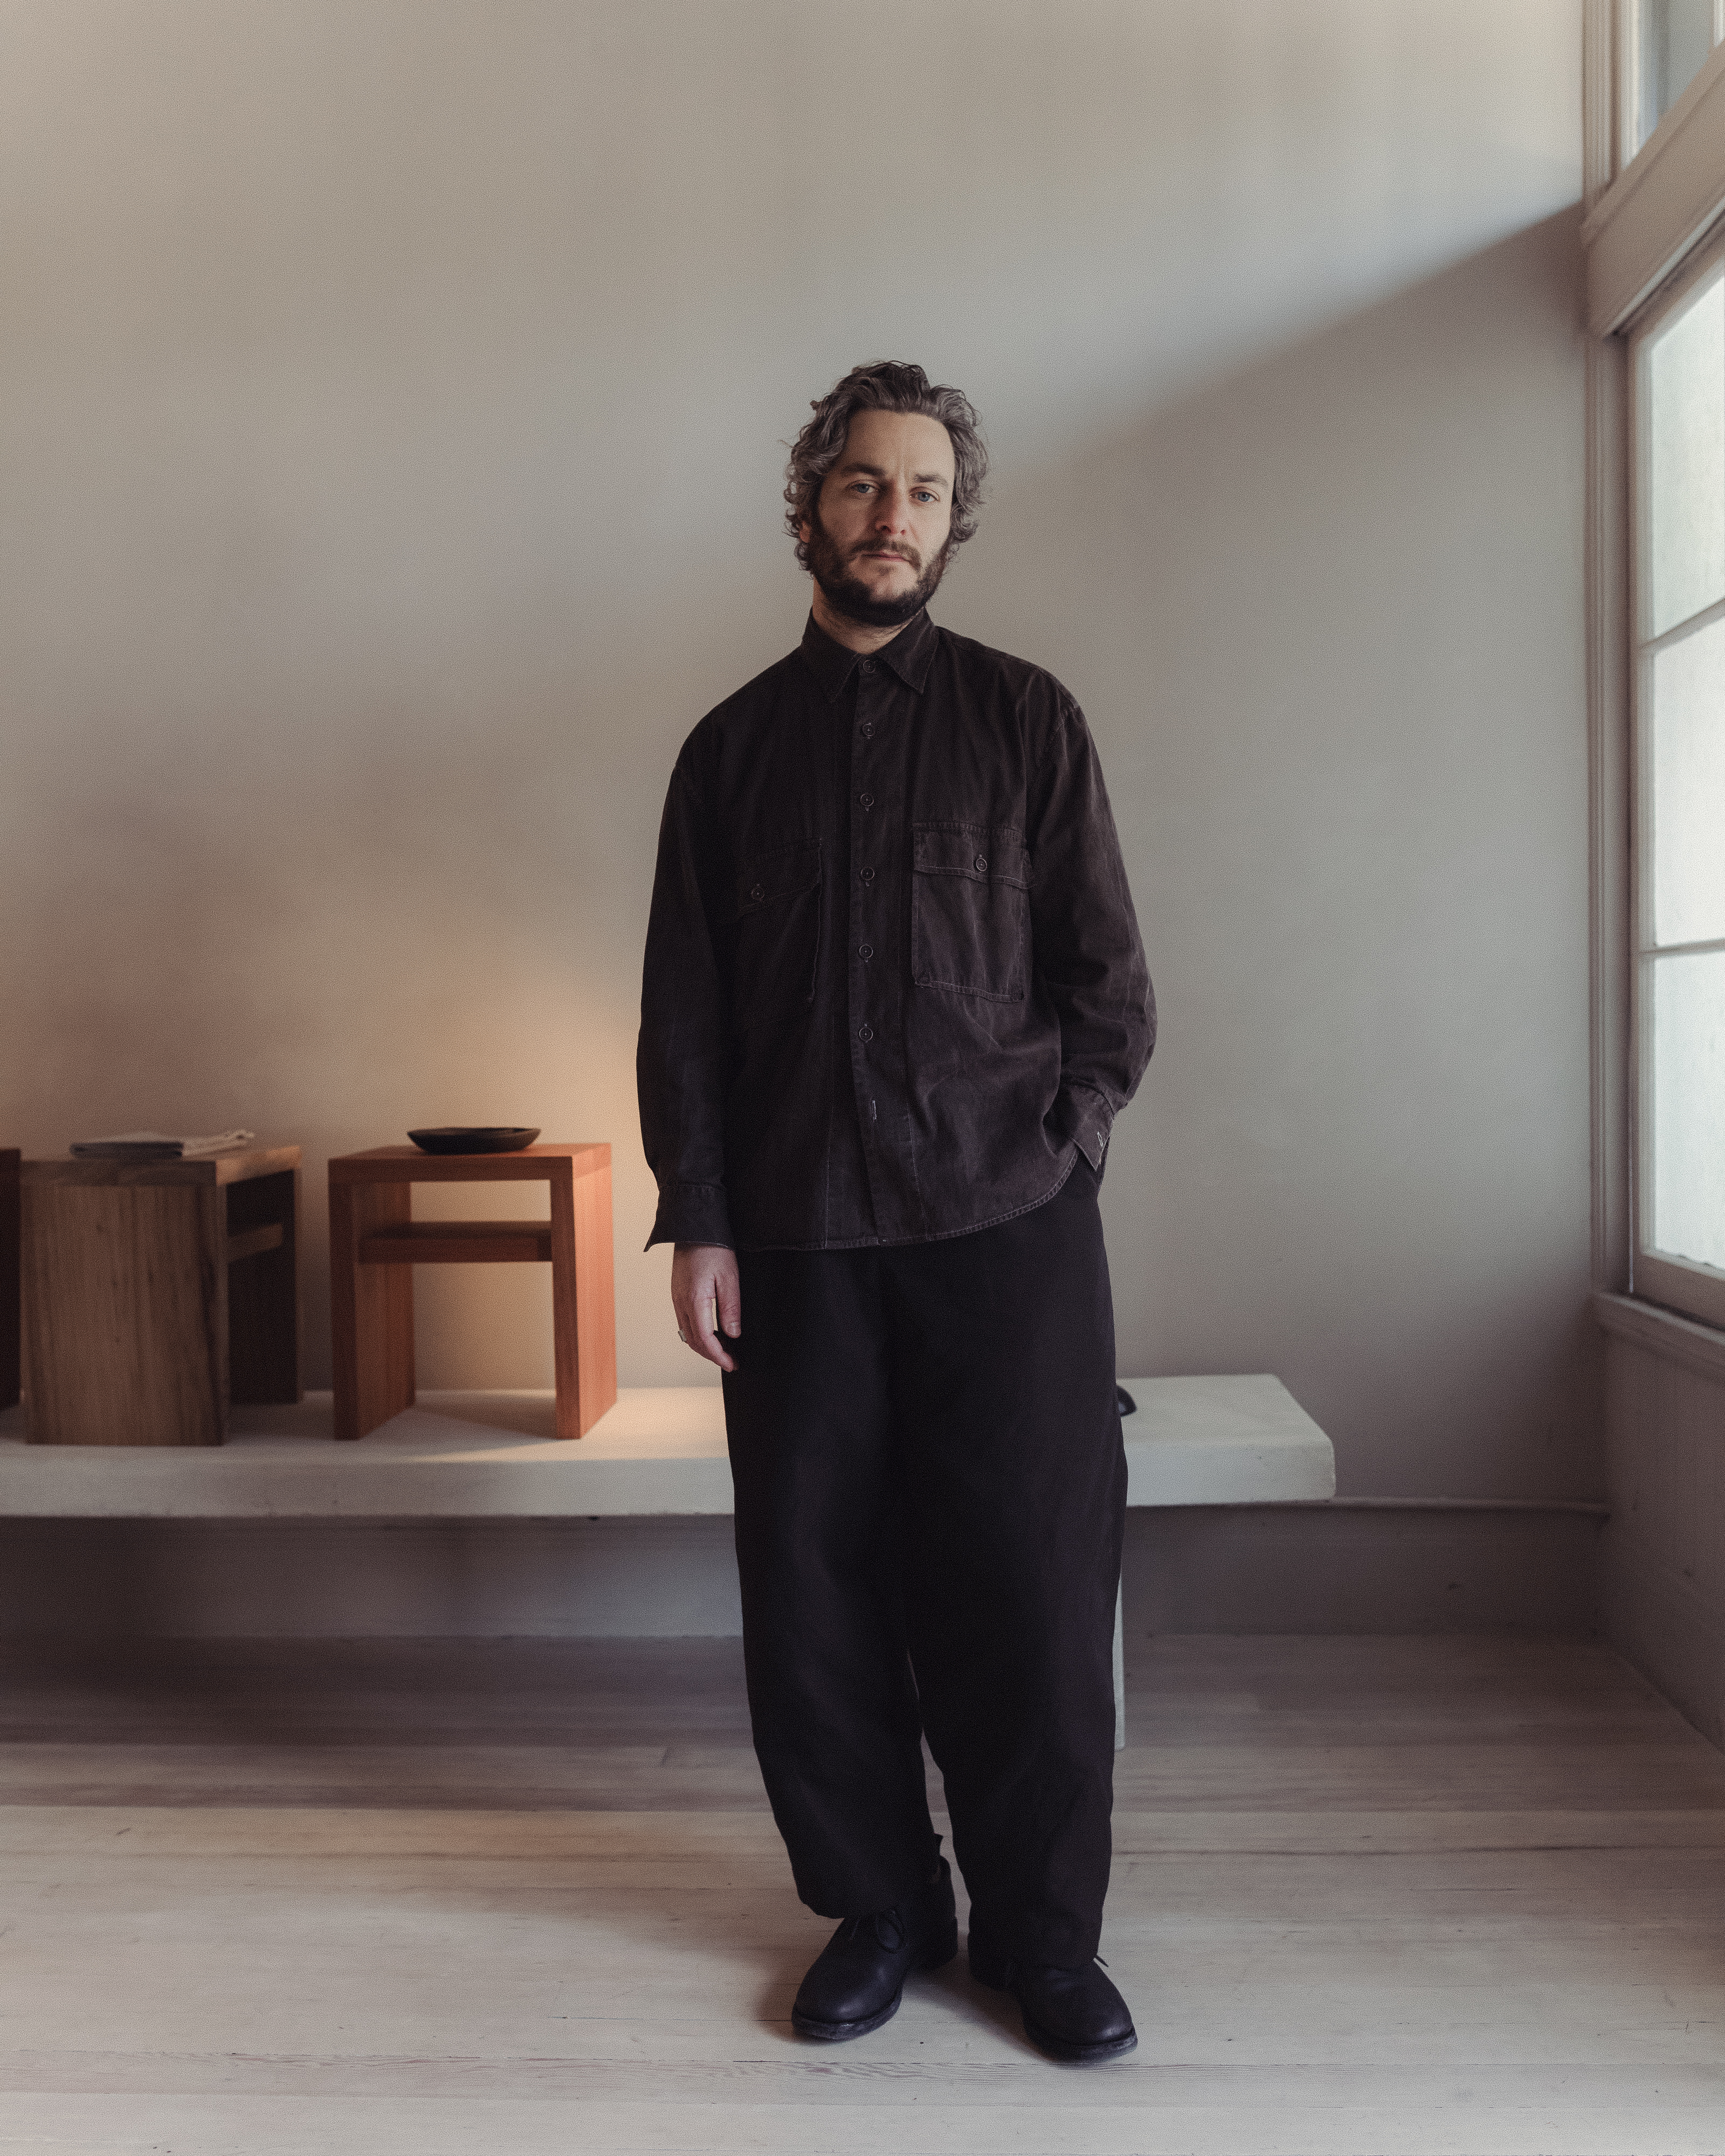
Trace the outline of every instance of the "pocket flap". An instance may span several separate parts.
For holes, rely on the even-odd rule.
[[[777,901],[809,891],[821,882],[821,850],[818,842],[776,850],[757,859],[738,873],[733,917],[739,920]]]
[[[941,823],[913,826],[913,866],[921,873],[961,876],[977,883],[1002,883],[1027,889],[1029,882],[1029,859],[1020,834],[1013,828]]]

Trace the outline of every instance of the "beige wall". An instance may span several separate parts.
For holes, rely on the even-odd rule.
[[[999,462],[992,511],[937,609],[945,622],[1050,664],[1085,701],[1101,742],[1165,1010],[1165,1042],[1116,1148],[1106,1189],[1124,1368],[1277,1369],[1337,1437],[1344,1489],[1569,1492],[1597,1480],[1581,1315],[1587,1250],[1580,358],[1574,332],[1579,115],[1578,0],[1259,0],[1256,4],[651,0],[10,0],[0,11],[0,177],[6,195],[0,532],[6,960],[0,1134],[39,1152],[114,1126],[254,1127],[308,1150],[307,1378],[327,1373],[319,1171],[327,1152],[398,1137],[412,1122],[521,1119],[616,1147],[620,1355],[625,1383],[693,1378],[670,1331],[633,1111],[632,1044],[653,832],[675,747],[701,711],[795,640],[806,597],[776,526],[783,448],[809,398],[860,357],[914,356],[976,397]],[[429,1383],[549,1383],[546,1281],[503,1270],[421,1276],[422,1370]]]

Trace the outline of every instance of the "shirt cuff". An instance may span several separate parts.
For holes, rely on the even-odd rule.
[[[1066,1136],[1074,1142],[1098,1175],[1102,1169],[1113,1118],[1113,1111],[1104,1097],[1086,1084],[1074,1083],[1063,1089],[1061,1118]]]
[[[649,1250],[660,1242],[691,1243],[735,1248],[724,1185],[715,1183],[675,1183],[663,1188],[653,1229],[644,1249]]]

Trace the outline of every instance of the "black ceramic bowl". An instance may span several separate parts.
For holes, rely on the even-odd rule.
[[[531,1145],[541,1134],[538,1127],[443,1127],[408,1131],[408,1136],[418,1148],[429,1154],[468,1154],[508,1152],[521,1150]]]

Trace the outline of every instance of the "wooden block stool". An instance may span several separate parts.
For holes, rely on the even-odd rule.
[[[609,1145],[537,1144],[511,1153],[427,1154],[411,1146],[392,1146],[331,1158],[328,1165],[336,1437],[357,1440],[413,1403],[416,1395],[412,1266],[424,1263],[548,1262],[552,1265],[557,1436],[582,1437],[617,1399]],[[550,1221],[414,1221],[411,1214],[413,1183],[525,1181],[550,1185]]]
[[[221,1445],[231,1402],[290,1402],[299,1399],[295,1230],[299,1147],[253,1147],[197,1159],[137,1163],[59,1159],[22,1163],[21,1253],[23,1379],[30,1442],[94,1445]]]

